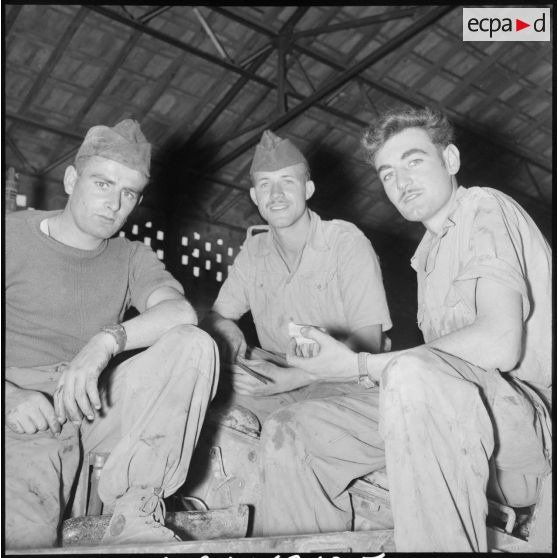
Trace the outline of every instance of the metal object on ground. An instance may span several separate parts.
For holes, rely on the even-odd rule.
[[[205,423],[193,457],[187,479],[179,493],[202,500],[211,509],[217,509],[238,504],[248,504],[250,508],[249,535],[253,534],[252,529],[256,511],[256,504],[259,496],[258,449],[260,424],[255,414],[243,407],[236,405],[225,407],[213,407],[208,411]]]
[[[86,515],[99,515],[104,512],[107,513],[111,511],[103,509],[103,504],[99,497],[97,489],[101,471],[110,453],[93,451],[83,456],[83,460],[75,493],[71,513],[71,517],[78,517]]]
[[[103,503],[98,494],[98,486],[101,473],[109,454],[107,453],[95,453],[89,455],[94,457],[91,475],[89,497],[87,508],[87,515],[101,515],[103,508]]]
[[[229,508],[204,511],[186,511],[168,512],[164,524],[184,540],[208,540],[228,538],[241,538],[246,535],[248,524],[249,511],[247,505],[242,504]],[[75,546],[93,546],[99,543],[110,521],[111,515],[100,515],[98,516],[85,516],[66,520],[63,525],[62,540],[62,547]]]

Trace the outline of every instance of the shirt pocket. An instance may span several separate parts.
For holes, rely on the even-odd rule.
[[[335,279],[335,273],[326,271],[316,271],[316,272],[301,274],[299,283],[301,303],[307,305],[313,309],[319,309],[321,314],[328,316],[335,312],[336,306],[340,299]]]
[[[264,321],[271,316],[276,314],[283,308],[284,286],[284,278],[281,273],[264,271],[260,271],[255,274],[255,285],[252,293],[251,311],[255,319],[259,318]]]

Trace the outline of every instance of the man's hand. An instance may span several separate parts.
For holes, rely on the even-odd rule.
[[[287,361],[290,366],[301,369],[307,372],[313,381],[322,381],[335,382],[356,380],[358,376],[358,356],[344,344],[316,328],[308,326],[301,331],[304,336],[313,339],[319,346],[313,350],[313,356],[299,356],[294,340],[289,344],[287,355]]]
[[[232,366],[237,359],[245,356],[247,348],[247,344],[243,333],[239,327],[231,320],[222,320],[219,324],[216,338],[222,362],[227,370],[232,370]]]
[[[55,411],[53,406],[47,397],[43,393],[33,390],[21,388],[10,384],[9,393],[6,393],[6,401],[5,420],[8,427],[13,431],[19,434],[34,434],[38,431],[45,431],[49,428],[53,434],[59,434],[61,430],[61,426],[56,417]]]
[[[290,391],[311,383],[308,376],[304,371],[293,368],[283,368],[267,361],[238,358],[239,362],[271,380],[266,384],[251,376],[240,367],[235,365],[232,366],[232,382],[234,391],[244,395],[261,396],[271,395]]]
[[[89,341],[67,366],[62,373],[54,397],[54,407],[60,423],[64,423],[67,418],[78,423],[84,414],[90,420],[94,419],[93,406],[97,411],[102,407],[98,389],[98,378],[117,348],[116,340],[109,334],[101,332],[92,337]]]

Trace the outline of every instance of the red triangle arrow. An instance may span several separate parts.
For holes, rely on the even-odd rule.
[[[519,31],[524,29],[531,26],[531,25],[521,20],[516,18],[516,31]]]

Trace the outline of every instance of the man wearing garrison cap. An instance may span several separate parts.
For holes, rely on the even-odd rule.
[[[197,315],[184,297],[182,286],[169,274],[150,248],[116,235],[140,200],[149,177],[151,147],[135,121],[126,119],[113,127],[95,126],[89,130],[72,164],[65,170],[64,187],[69,197],[63,211],[23,211],[7,215],[5,235],[6,356],[5,361],[5,530],[7,549],[52,547],[60,544],[61,518],[68,514],[79,470],[80,458],[94,451],[109,454],[97,485],[104,513],[113,513],[101,544],[173,542],[179,540],[164,524],[164,499],[184,483],[191,455],[216,381],[216,344],[197,327]],[[132,305],[140,314],[124,321],[124,312]],[[136,349],[134,356],[127,354],[114,361],[114,355]]]
[[[282,139],[269,130],[264,132],[255,152],[250,171],[252,183],[250,195],[268,226],[250,227],[245,242],[231,269],[208,318],[208,325],[220,345],[223,369],[229,368],[232,373],[223,379],[223,386],[229,378],[233,388],[232,395],[219,392],[218,399],[225,404],[237,404],[249,409],[256,414],[262,426],[261,437],[264,441],[276,414],[268,418],[271,413],[302,400],[324,398],[336,393],[352,393],[377,388],[357,382],[340,384],[333,387],[321,382],[319,374],[312,377],[301,369],[279,366],[271,362],[250,358],[244,335],[235,322],[250,309],[254,320],[260,346],[267,351],[285,354],[294,340],[296,326],[304,324],[323,328],[354,349],[379,352],[382,345],[382,335],[391,325],[378,259],[369,241],[359,229],[351,223],[339,220],[325,221],[306,206],[315,189],[305,157],[289,139]],[[310,354],[314,347],[297,335],[297,354]],[[249,369],[264,377],[265,383],[250,374]]]

